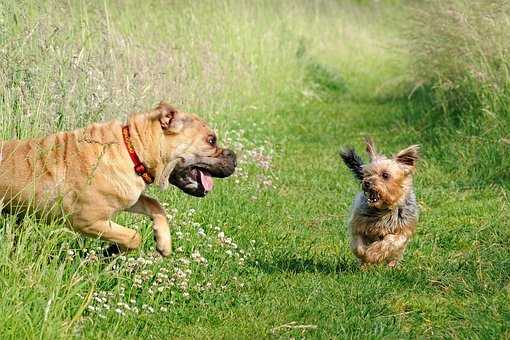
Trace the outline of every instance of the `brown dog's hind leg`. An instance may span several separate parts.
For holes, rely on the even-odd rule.
[[[105,255],[110,256],[119,252],[133,250],[139,247],[141,240],[140,234],[134,230],[122,226],[114,222],[107,220],[100,220],[88,226],[81,227],[80,231],[85,234],[92,237],[98,237],[103,240],[113,242],[114,244],[105,250]]]
[[[161,206],[158,201],[142,194],[137,202],[130,208],[127,211],[148,216],[152,218],[153,222],[153,230],[156,243],[156,248],[161,255],[166,257],[170,255],[172,250],[171,238],[169,226],[164,209]]]

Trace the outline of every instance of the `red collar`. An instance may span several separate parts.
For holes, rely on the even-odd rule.
[[[154,182],[154,177],[148,172],[146,167],[140,160],[132,144],[128,125],[122,126],[122,133],[124,142],[130,157],[134,164],[134,170],[137,175],[141,176],[146,184],[150,184]]]

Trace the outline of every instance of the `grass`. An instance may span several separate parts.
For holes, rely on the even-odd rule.
[[[506,170],[510,164],[508,149],[508,133],[510,118],[510,108],[507,101],[510,96],[509,53],[508,33],[510,29],[510,5],[505,1],[472,1],[456,0],[451,2],[437,1],[430,1],[426,6],[416,5],[411,12],[406,33],[409,41],[412,64],[419,90],[418,96],[426,97],[429,101],[426,110],[417,110],[419,119],[429,125],[429,140],[437,140],[436,146],[444,156],[445,161],[456,162],[459,154],[463,163],[470,169],[469,176],[485,184],[496,182],[508,188],[509,178]],[[453,134],[462,147],[452,153],[450,148],[441,148],[451,139]]]
[[[410,56],[396,47],[404,43],[389,24],[404,11],[400,4],[352,4],[292,2],[107,2],[91,4],[50,2],[22,3],[6,1],[0,5],[2,24],[0,64],[1,133],[4,138],[36,136],[122,115],[128,112],[145,109],[164,97],[207,118],[218,129],[220,140],[236,149],[241,165],[233,178],[217,181],[214,191],[205,199],[191,198],[174,189],[164,192],[151,188],[149,193],[164,202],[173,224],[174,256],[161,260],[152,257],[154,246],[148,219],[121,214],[117,221],[139,229],[145,239],[141,250],[108,262],[94,255],[104,243],[80,237],[57,221],[46,225],[29,217],[1,216],[0,269],[0,326],[2,338],[111,338],[124,337],[243,338],[277,337],[346,338],[374,337],[509,338],[510,313],[509,206],[508,185],[485,177],[472,177],[484,171],[485,154],[473,162],[455,135],[465,138],[463,129],[449,129],[444,135],[424,117],[428,101],[409,96]],[[411,243],[401,266],[394,270],[378,267],[361,272],[348,246],[345,223],[357,185],[336,155],[340,145],[350,144],[361,148],[362,137],[370,133],[388,155],[410,144],[421,143],[423,151],[415,184],[422,213],[416,236]]]

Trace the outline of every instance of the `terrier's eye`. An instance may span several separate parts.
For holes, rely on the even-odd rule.
[[[386,172],[382,172],[381,176],[386,180],[390,178],[390,174]]]
[[[216,144],[216,136],[209,136],[207,141],[211,146],[215,146]]]

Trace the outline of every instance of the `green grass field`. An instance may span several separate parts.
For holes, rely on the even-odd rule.
[[[139,229],[144,239],[141,250],[108,260],[97,256],[104,244],[73,233],[58,221],[48,225],[29,217],[0,216],[0,338],[164,338],[510,338],[510,220],[508,164],[508,121],[489,122],[482,134],[454,126],[444,126],[416,79],[401,31],[408,7],[397,1],[352,3],[291,1],[117,2],[21,2],[8,0],[0,3],[0,135],[1,139],[33,137],[113,118],[123,119],[130,112],[149,109],[162,98],[206,118],[217,131],[220,143],[232,147],[239,156],[239,167],[234,177],[218,181],[208,198],[196,199],[173,189],[163,192],[151,187],[148,193],[163,202],[171,219],[174,253],[169,259],[156,258],[149,219],[125,214],[118,215],[120,223]],[[338,151],[344,144],[362,149],[363,136],[371,135],[387,155],[411,144],[420,143],[423,153],[414,182],[421,210],[420,224],[401,264],[395,270],[380,266],[361,271],[347,244],[346,221],[358,185],[339,160]]]

